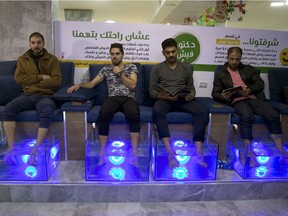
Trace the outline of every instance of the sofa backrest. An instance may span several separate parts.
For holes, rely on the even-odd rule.
[[[74,77],[75,71],[75,67],[73,62],[60,62],[60,65],[62,77],[61,87],[60,88],[71,85],[75,84],[74,83]]]
[[[10,61],[0,61],[0,85],[1,89],[0,94],[0,105],[5,105],[12,100],[18,96],[19,96],[22,90],[21,86],[17,84],[14,78],[14,73],[16,68],[17,62],[17,60],[14,60]]]
[[[268,77],[269,87],[270,99],[273,100],[283,103],[286,103],[284,91],[285,86],[287,89],[288,85],[288,68],[275,68],[273,69],[268,70]]]
[[[97,91],[96,95],[93,98],[94,104],[97,105],[101,105],[103,102],[108,96],[108,90],[106,81],[104,81],[93,88]],[[136,100],[139,105],[142,105],[143,98],[142,97],[142,65],[138,63],[132,63],[136,65],[138,72],[137,81],[137,85],[135,90],[135,94]],[[91,80],[98,74],[101,69],[110,64],[90,64],[89,67],[89,79]]]
[[[5,76],[9,75],[14,76],[14,73],[16,69],[17,64],[17,60],[13,60],[9,61],[0,61],[0,76]]]
[[[0,61],[0,84],[1,88],[0,95],[0,105],[5,105],[12,100],[18,96],[19,96],[22,91],[22,90],[21,86],[16,83],[14,76],[17,64],[17,60],[13,60],[11,61]],[[74,70],[75,72],[74,63],[72,62],[60,62],[61,73],[62,75],[62,80],[61,87],[62,87],[75,84],[74,83]]]
[[[151,72],[154,65],[152,64],[145,64],[142,66],[143,74],[143,105],[146,106],[151,106],[151,108],[154,104],[155,100],[150,97],[149,92],[149,84]]]

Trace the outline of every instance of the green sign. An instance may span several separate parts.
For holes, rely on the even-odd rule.
[[[190,33],[182,33],[180,34],[179,34],[174,38],[177,42],[178,46],[178,50],[177,59],[182,62],[185,62],[191,64],[197,60],[199,56],[200,52],[200,45],[199,41],[196,36]]]

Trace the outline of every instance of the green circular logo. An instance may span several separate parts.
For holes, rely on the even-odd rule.
[[[176,41],[178,45],[178,50],[177,59],[182,62],[185,62],[190,64],[194,62],[199,57],[200,51],[200,44],[198,39],[197,38],[197,37],[190,33],[181,33],[174,38]]]

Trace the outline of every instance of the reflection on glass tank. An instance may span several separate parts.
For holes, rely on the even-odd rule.
[[[197,155],[194,143],[188,140],[177,140],[172,140],[172,149],[175,153],[175,159],[177,160],[178,166],[174,167],[169,166],[168,157],[165,146],[160,144],[156,145],[155,166],[155,170],[154,172],[155,180],[170,181],[179,180],[184,181],[207,180],[216,180],[217,162],[218,144],[202,144],[202,155]]]
[[[277,149],[273,143],[267,142],[266,143],[262,142],[252,142],[252,149],[254,156],[247,155],[247,149],[239,143],[232,144],[229,155],[229,160],[232,162],[234,170],[244,179],[263,179],[284,178],[288,178],[288,157],[283,154]],[[288,146],[284,144],[284,149],[288,150]]]
[[[131,145],[129,141],[119,140],[113,140],[109,141],[105,149],[105,156],[99,156],[100,146],[99,141],[90,141],[88,140],[86,144],[86,164],[85,168],[86,172],[86,180],[91,181],[125,181],[129,182],[131,181],[135,182],[148,181],[149,179],[150,161],[149,148],[149,144],[143,143],[138,144],[138,154],[136,160],[132,153]]]
[[[24,181],[29,180],[34,181],[48,180],[51,175],[57,166],[59,162],[60,158],[59,145],[59,140],[54,143],[50,143],[46,141],[41,145],[39,146],[38,151],[36,157],[36,163],[31,164],[29,163],[30,153],[31,149],[35,146],[37,140],[33,139],[25,139],[16,143],[13,151],[9,153],[5,158],[3,153],[1,156],[0,167],[0,180],[10,180]]]

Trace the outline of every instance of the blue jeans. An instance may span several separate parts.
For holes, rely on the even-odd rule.
[[[140,112],[139,107],[135,100],[133,98],[124,96],[112,96],[114,97],[109,97],[105,100],[101,106],[100,113],[99,111],[98,127],[98,131],[99,135],[103,135],[108,136],[109,132],[109,125],[115,113],[119,111],[124,113],[124,114],[126,118],[129,123],[130,132],[140,132]]]
[[[194,100],[190,101],[186,101],[186,100],[181,98],[176,101],[157,100],[154,105],[153,112],[153,119],[157,127],[160,140],[165,137],[170,137],[170,134],[167,120],[167,116],[168,112],[173,111],[181,111],[193,114],[194,119],[193,130],[193,141],[199,141],[203,142],[205,139],[205,134],[207,125],[209,121],[209,112],[207,107],[198,102]]]
[[[245,139],[252,140],[253,138],[252,132],[253,120],[253,114],[259,115],[264,121],[267,126],[270,133],[271,134],[282,134],[282,130],[281,125],[279,113],[269,104],[259,99],[246,99],[244,100],[238,101],[233,104],[234,110],[235,108],[235,114],[239,115],[240,121],[240,133],[241,139]]]
[[[32,95],[21,94],[21,95],[8,103],[5,107],[3,111],[3,121],[15,121],[16,119],[16,115],[21,112],[24,111],[36,109],[38,111],[40,120],[39,125],[40,128],[49,128],[51,124],[54,111],[56,106],[55,103],[50,97],[36,94]]]

